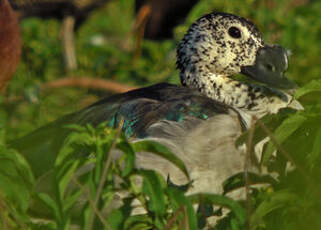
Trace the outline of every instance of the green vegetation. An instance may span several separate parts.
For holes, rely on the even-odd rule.
[[[105,7],[95,12],[77,33],[77,54],[79,69],[69,76],[100,78],[117,81],[121,83],[136,86],[143,86],[162,81],[179,83],[178,73],[175,69],[175,47],[190,24],[197,18],[213,10],[228,12],[244,16],[257,24],[267,42],[279,44],[291,50],[290,67],[287,76],[297,82],[300,88],[295,95],[305,107],[305,111],[295,112],[285,109],[279,114],[263,118],[263,123],[258,122],[255,132],[254,144],[264,136],[272,136],[272,141],[265,146],[261,164],[279,175],[276,181],[250,175],[250,180],[268,183],[265,187],[250,189],[250,199],[246,202],[232,200],[221,194],[184,195],[182,189],[167,183],[157,172],[133,169],[136,150],[145,150],[172,160],[175,165],[184,171],[184,167],[179,159],[174,160],[172,153],[156,143],[131,144],[118,131],[106,129],[103,124],[95,129],[91,127],[71,127],[76,131],[68,139],[56,162],[56,168],[50,175],[55,177],[54,194],[44,194],[42,184],[35,180],[27,163],[16,151],[7,147],[6,143],[66,114],[76,111],[95,101],[103,95],[101,91],[76,88],[45,88],[44,84],[67,76],[64,67],[59,37],[59,22],[52,20],[29,19],[22,21],[23,54],[22,61],[15,76],[11,81],[6,96],[0,97],[0,229],[70,229],[73,220],[89,230],[91,225],[97,229],[179,229],[197,229],[197,220],[202,223],[202,215],[192,209],[192,203],[212,203],[216,207],[222,205],[232,212],[220,221],[215,229],[321,229],[321,184],[319,180],[321,173],[321,55],[321,1],[297,0],[243,0],[219,1],[201,0],[188,15],[186,22],[176,28],[174,39],[161,42],[143,41],[140,57],[135,58],[135,48],[133,0],[113,0]],[[96,213],[110,206],[112,196],[121,189],[129,194],[122,207],[114,210],[102,221]],[[227,179],[224,187],[226,192],[239,187],[244,187],[245,182],[243,176]],[[111,147],[126,152],[122,158],[109,164],[106,176],[104,171]],[[128,216],[132,208],[128,205],[135,197],[139,200],[148,214]],[[85,173],[76,180],[72,179],[76,170],[94,163],[98,164],[96,168]],[[95,157],[82,159],[78,154],[80,148],[89,150]],[[245,134],[240,138],[239,143],[247,142],[251,135]],[[133,182],[136,177],[142,178],[142,186],[136,186]],[[75,208],[74,204],[79,205],[80,198],[84,209]],[[36,210],[30,210],[31,202],[36,203]],[[35,220],[36,212],[46,215]],[[100,191],[99,185],[104,182],[106,186]],[[297,166],[289,171],[289,165]],[[73,189],[68,187],[69,182],[73,184]],[[117,182],[115,175],[122,180]]]

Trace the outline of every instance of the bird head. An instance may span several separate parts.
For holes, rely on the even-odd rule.
[[[269,45],[264,42],[260,33],[256,26],[245,18],[225,13],[211,13],[200,18],[194,23],[193,23],[180,43],[177,50],[177,66],[180,71],[181,80],[183,85],[197,85],[198,79],[209,74],[216,76],[224,76],[228,77],[234,74],[241,73],[250,78],[276,88],[292,88],[296,85],[286,78],[284,74],[288,67],[288,52],[280,46],[276,45]]]

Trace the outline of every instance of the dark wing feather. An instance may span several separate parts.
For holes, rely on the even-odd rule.
[[[85,109],[78,114],[77,123],[89,123],[96,125],[105,121],[110,121],[111,127],[117,127],[122,116],[125,121],[123,130],[129,138],[133,135],[140,138],[146,137],[145,130],[151,125],[162,120],[176,121],[179,122],[188,117],[196,117],[202,119],[206,119],[216,114],[226,114],[231,108],[223,104],[202,95],[195,90],[165,83],[161,83],[148,87],[136,90],[123,94],[119,94],[102,100]]]
[[[166,121],[180,122],[192,118],[204,120],[217,114],[228,114],[231,108],[201,95],[198,91],[187,88],[169,84],[163,83],[135,90],[122,94],[115,95],[102,100],[78,112],[66,116],[37,130],[22,138],[12,142],[12,146],[17,149],[24,155],[31,165],[37,177],[41,175],[53,166],[57,154],[67,136],[71,132],[64,127],[69,124],[91,124],[95,126],[103,122],[108,122],[111,127],[117,127],[120,120],[124,117],[124,123],[123,130],[128,137],[144,138],[152,134],[146,130],[159,122]]]

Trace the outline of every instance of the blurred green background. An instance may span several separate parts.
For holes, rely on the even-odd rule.
[[[159,42],[144,40],[141,45],[140,56],[136,56],[136,45],[134,0],[111,0],[106,6],[95,11],[76,33],[76,46],[78,69],[70,74],[65,71],[60,35],[61,22],[54,20],[42,20],[35,18],[29,18],[21,21],[21,28],[23,44],[22,59],[15,76],[10,81],[6,96],[0,96],[0,154],[7,157],[15,156],[2,145],[64,115],[78,110],[105,96],[111,95],[112,92],[75,87],[45,88],[46,83],[69,77],[79,78],[86,77],[116,81],[122,84],[139,87],[159,82],[179,83],[178,72],[175,68],[176,54],[176,46],[192,22],[204,14],[214,11],[221,11],[236,14],[249,19],[257,25],[267,43],[277,43],[292,51],[290,66],[287,75],[301,87],[297,96],[305,107],[305,111],[284,113],[268,117],[266,124],[272,131],[275,138],[291,156],[292,160],[277,152],[276,157],[272,156],[275,146],[270,142],[264,150],[267,161],[263,163],[279,173],[278,183],[265,189],[255,190],[252,194],[254,229],[320,229],[321,221],[320,183],[319,178],[321,172],[321,99],[321,0],[233,0],[226,1],[212,0],[200,0],[189,13],[184,23],[175,28],[173,39]],[[0,161],[1,175],[9,176],[13,186],[24,182],[19,176],[16,182],[7,171],[21,167],[15,162],[9,165],[3,156]],[[21,187],[14,187],[26,207],[29,201],[23,195],[31,192]],[[286,174],[286,165],[295,162],[298,168]],[[1,203],[5,201],[0,193],[0,214],[8,211]],[[227,229],[224,224],[219,229]],[[256,130],[256,136],[260,136]],[[13,194],[9,188],[9,194]]]
[[[213,11],[223,11],[243,16],[254,22],[260,29],[266,42],[279,44],[291,50],[290,67],[287,75],[301,86],[310,81],[321,77],[321,19],[321,0],[235,0],[225,1],[201,0],[189,13],[184,23],[174,29],[174,39],[157,42],[144,40],[141,47],[141,56],[134,59],[135,47],[135,34],[133,29],[135,21],[134,0],[112,0],[103,7],[93,12],[89,18],[76,33],[76,49],[79,68],[69,76],[100,78],[117,81],[123,84],[135,86],[144,86],[159,82],[179,83],[178,72],[175,68],[175,48],[190,24],[200,16]],[[21,21],[21,27],[23,43],[22,59],[17,72],[9,84],[7,95],[1,99],[0,123],[5,127],[7,141],[20,136],[67,113],[71,113],[91,103],[105,95],[110,95],[110,92],[73,88],[43,89],[44,83],[68,76],[68,75],[65,71],[60,36],[60,22],[56,20],[43,20],[35,18],[29,18]],[[318,95],[306,99],[312,102],[318,99]]]

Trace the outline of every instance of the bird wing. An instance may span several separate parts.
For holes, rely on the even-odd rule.
[[[164,139],[167,133],[171,132],[172,136],[179,136],[181,131],[193,132],[193,128],[195,124],[219,114],[229,114],[233,109],[223,104],[201,95],[198,91],[165,83],[161,83],[156,85],[115,95],[102,100],[80,111],[61,118],[11,143],[12,146],[20,151],[26,158],[29,162],[35,173],[36,177],[40,176],[49,169],[53,167],[57,154],[71,130],[65,127],[69,124],[78,124],[82,125],[89,124],[95,126],[103,122],[107,122],[110,127],[117,127],[121,119],[124,119],[123,131],[128,137],[139,138],[155,137]]]

